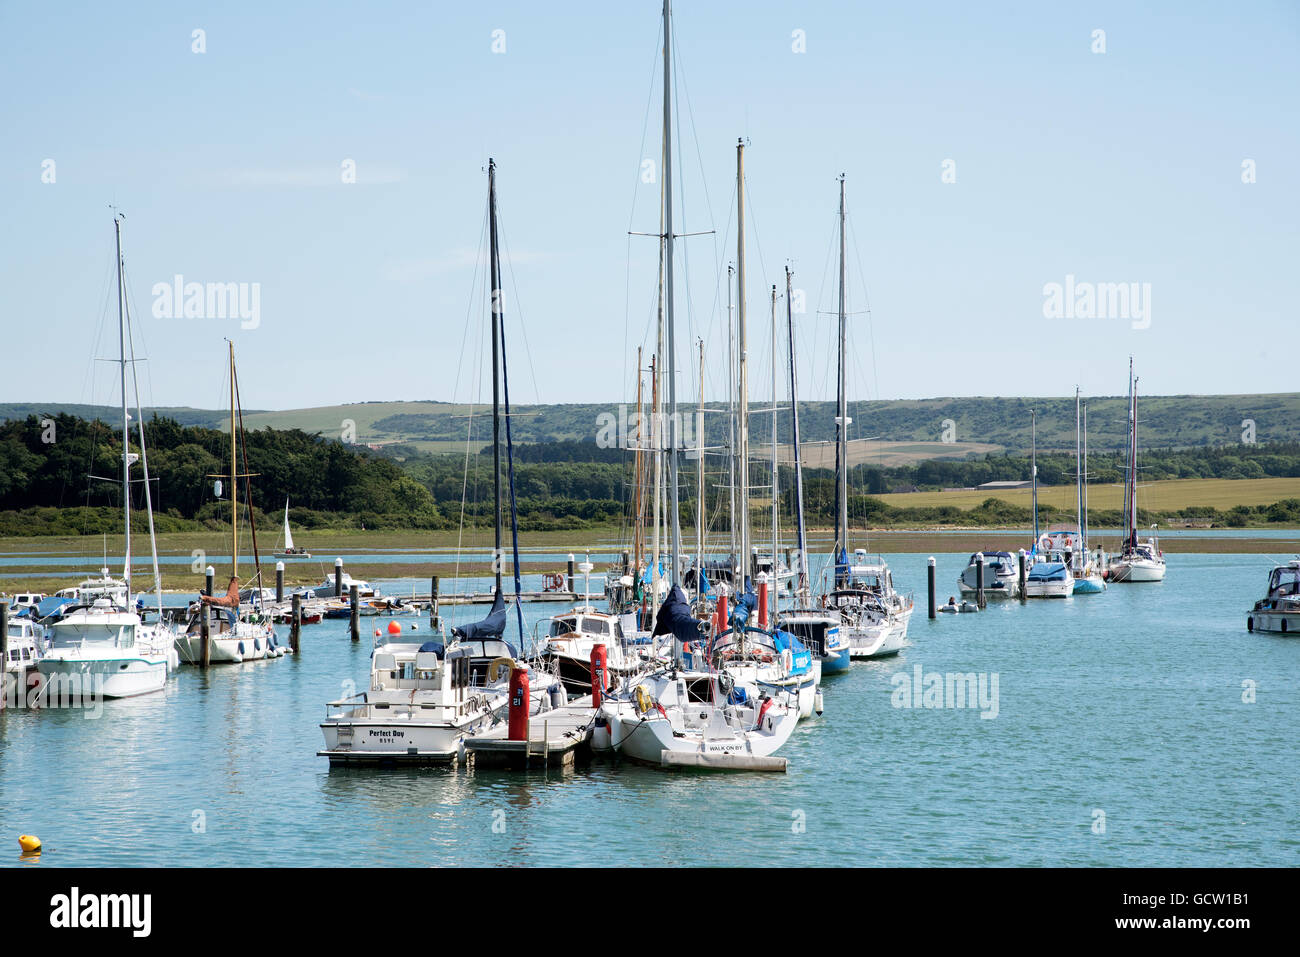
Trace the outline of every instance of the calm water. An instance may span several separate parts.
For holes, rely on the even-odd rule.
[[[673,774],[606,761],[574,772],[332,771],[316,756],[325,702],[341,694],[345,678],[365,686],[370,642],[349,643],[344,621],[304,628],[300,657],[200,672],[184,668],[163,693],[107,704],[98,721],[73,711],[7,712],[0,721],[0,863],[19,866],[17,834],[39,834],[47,848],[38,865],[284,865],[699,864],[1296,865],[1300,860],[1297,741],[1300,737],[1300,640],[1250,635],[1244,628],[1245,610],[1262,593],[1270,563],[1263,555],[1172,555],[1170,581],[1059,601],[991,606],[983,615],[913,617],[909,646],[892,661],[864,664],[825,682],[826,714],[802,723],[783,753],[791,760],[788,775]],[[979,709],[894,708],[892,675],[923,673],[972,672],[998,678],[998,716],[982,720]],[[897,580],[924,604],[925,555],[890,556]],[[938,555],[940,601],[947,597],[968,555]],[[1243,704],[1243,681],[1255,682],[1257,701]],[[1103,811],[1105,833],[1093,832]],[[529,622],[549,611],[533,607]]]

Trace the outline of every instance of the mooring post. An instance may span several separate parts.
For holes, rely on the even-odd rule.
[[[343,560],[341,556],[335,558],[334,589],[334,596],[336,599],[341,598],[342,594],[343,564]]]
[[[212,606],[200,602],[199,610],[200,622],[200,637],[201,647],[199,652],[197,664],[204,669],[209,668],[211,660],[210,637]]]
[[[928,618],[932,620],[937,617],[936,602],[936,559],[932,556],[928,558],[927,576],[928,598]]]
[[[295,655],[299,654],[300,644],[301,614],[301,594],[295,593],[292,597],[292,612],[290,634],[290,645],[292,650]]]
[[[208,565],[205,571],[205,592],[210,598],[213,594],[215,570],[212,565]]]
[[[1022,603],[1026,601],[1027,597],[1026,586],[1027,588],[1027,560],[1025,551],[1022,547],[1019,551],[1019,596]]]
[[[349,589],[350,611],[350,634],[351,640],[355,642],[359,641],[359,608],[358,585],[352,584]]]
[[[8,628],[9,606],[8,601],[0,601],[0,711],[6,707],[7,689],[2,685],[5,678],[8,658]],[[15,674],[15,691],[20,688],[19,676]],[[25,691],[25,687],[21,690]]]
[[[439,630],[439,575],[433,575],[431,579],[430,620],[430,626],[435,632]]]
[[[981,552],[976,554],[976,605],[981,611],[986,607],[985,588],[985,561],[983,553]]]
[[[276,600],[277,604],[283,602],[284,594],[284,573],[285,567],[283,561],[277,561],[276,566]]]
[[[570,553],[567,560],[567,580],[569,592],[576,595],[575,574],[575,558],[574,554]]]

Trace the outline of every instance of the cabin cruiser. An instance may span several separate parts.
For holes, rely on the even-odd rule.
[[[636,639],[634,614],[623,616],[597,611],[587,604],[538,623],[537,627],[547,626],[546,638],[538,642],[540,660],[557,673],[569,694],[589,694],[591,690],[590,672],[592,652],[596,645],[604,645],[606,649],[606,666],[610,677],[629,674],[644,667],[645,659],[634,652],[635,645],[629,645],[629,638]]]
[[[37,663],[43,653],[45,644],[44,629],[25,614],[9,618],[7,629],[7,657],[0,664],[0,692],[10,703],[20,701],[19,694],[27,688],[29,675],[36,671]]]
[[[1072,596],[1074,591],[1074,580],[1069,559],[1065,553],[1054,551],[1035,552],[1033,563],[1028,567],[1025,586],[1025,598],[1066,598]]]
[[[845,633],[841,629],[841,619],[839,615],[815,608],[793,608],[778,612],[776,617],[778,628],[795,636],[820,662],[822,675],[847,671],[851,663],[851,648]]]
[[[321,724],[325,747],[317,755],[328,757],[332,766],[352,764],[449,763],[459,759],[464,739],[490,731],[507,719],[510,672],[520,665],[515,647],[501,637],[461,638],[448,645],[437,639],[425,642],[402,641],[381,633],[372,655],[368,690],[328,703],[326,720]],[[565,698],[561,681],[545,671],[529,667],[530,714],[538,714],[562,705]]]
[[[30,608],[34,608],[42,601],[49,597],[40,593],[28,592],[23,593],[16,593],[9,600],[11,613],[18,613]]]
[[[1019,598],[1019,569],[1017,556],[1005,551],[990,550],[972,554],[966,567],[958,579],[959,589],[963,595],[974,595],[977,591],[978,578],[977,569],[977,558],[982,554],[984,559],[984,589],[986,598]]]
[[[144,625],[135,612],[126,610],[101,597],[89,604],[66,610],[62,617],[48,626],[49,648],[36,664],[45,680],[81,681],[83,693],[95,692],[109,698],[120,698],[162,690],[169,672],[178,664],[174,633],[161,624]]]
[[[364,580],[354,579],[347,571],[343,572],[339,597],[346,598],[350,595],[351,586],[356,585],[358,589],[358,598],[363,599],[372,599],[380,597],[381,593]],[[324,582],[315,588],[315,598],[335,598],[335,574],[331,573],[327,575]]]
[[[124,580],[111,578],[108,567],[102,567],[101,577],[84,580],[77,585],[56,592],[56,597],[67,598],[79,602],[89,604],[100,598],[104,598],[121,607],[125,607],[129,604],[128,585]]]
[[[1283,565],[1277,565],[1270,574],[1267,595],[1255,603],[1247,618],[1247,630],[1295,635],[1300,633],[1300,558]]]

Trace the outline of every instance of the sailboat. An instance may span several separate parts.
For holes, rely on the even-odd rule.
[[[776,612],[775,619],[778,627],[796,636],[819,660],[823,675],[847,671],[851,664],[851,648],[847,636],[840,630],[840,616],[815,605],[812,599],[807,559],[806,529],[804,519],[803,480],[799,422],[795,343],[792,314],[792,273],[788,265],[785,270],[791,431],[794,461],[794,481],[797,558],[793,570],[792,601],[790,609]]]
[[[122,589],[87,595],[64,609],[61,617],[46,628],[50,647],[36,664],[44,680],[80,694],[119,698],[163,690],[169,674],[177,664],[174,631],[161,620],[161,592],[143,425],[136,384],[140,455],[130,452],[130,417],[127,400],[127,367],[130,362],[134,379],[134,358],[127,360],[128,324],[120,230],[121,214],[114,217],[118,303],[122,422],[122,492],[125,541]],[[131,520],[131,466],[138,461],[142,466],[155,578],[155,593],[159,602],[159,621],[146,625],[130,603],[132,577]],[[107,567],[103,579],[109,580]]]
[[[690,672],[685,649],[709,645],[707,623],[695,619],[681,584],[681,553],[678,494],[678,441],[674,431],[667,449],[670,536],[669,591],[657,614],[652,636],[669,636],[674,647],[673,661],[657,669],[631,677],[602,701],[596,717],[593,749],[611,748],[631,760],[668,767],[697,766],[735,769],[784,769],[785,761],[772,757],[793,732],[799,711],[755,686],[710,668],[708,648],[703,651],[704,666]],[[669,421],[676,424],[673,270],[671,0],[663,0],[663,235],[664,295]],[[746,480],[741,481],[742,508],[732,519],[747,512]],[[744,449],[745,412],[742,407],[738,431]],[[738,622],[742,634],[752,604]],[[736,562],[739,579],[743,590],[744,569]],[[743,249],[743,217],[740,232]]]
[[[1075,578],[1074,594],[1095,594],[1104,591],[1106,587],[1099,556],[1092,555],[1088,547],[1086,405],[1082,405],[1078,388],[1076,388],[1076,511],[1079,535],[1075,541],[1075,549],[1071,554],[1071,569]]]
[[[839,613],[841,629],[849,644],[851,657],[865,659],[892,656],[903,647],[914,605],[912,599],[895,591],[890,568],[881,555],[869,556],[865,549],[855,549],[852,565],[848,557],[848,447],[847,378],[846,223],[845,176],[839,176],[839,250],[837,428],[837,523],[835,549],[834,587],[822,596],[823,607]]]
[[[261,613],[264,596],[249,481],[252,476],[247,471],[247,450],[243,447],[242,408],[239,402],[237,378],[232,342],[228,342],[229,370],[231,389],[230,438],[230,462],[231,576],[224,596],[204,595],[191,609],[185,632],[176,642],[182,662],[194,665],[204,665],[204,618],[208,619],[207,664],[234,664],[283,656],[287,649],[279,644],[269,615]],[[241,597],[238,574],[239,562],[238,520],[241,477],[243,479],[254,554],[255,572],[249,607],[245,610]],[[242,450],[245,472],[239,473],[240,451]]]
[[[289,521],[289,498],[286,496],[283,524],[283,550],[275,554],[282,557],[296,557],[311,558],[310,554],[306,549],[295,546]]]
[[[452,630],[452,641],[410,641],[382,630],[372,654],[369,682],[366,691],[327,704],[326,720],[320,724],[325,746],[317,755],[329,758],[331,765],[451,763],[459,758],[465,738],[493,730],[507,719],[512,670],[527,669],[529,680],[529,711],[534,714],[565,701],[560,679],[521,660],[521,649],[504,638],[509,618],[502,582],[503,487],[509,487],[515,587],[514,606],[518,616],[520,646],[524,641],[518,539],[513,490],[513,466],[498,241],[495,162],[488,160],[488,190],[491,273],[490,324],[492,339],[493,380],[494,602],[487,617]],[[508,484],[503,483],[501,457],[503,420],[506,433]]]
[[[1031,409],[1031,469],[1033,508],[1034,540],[1030,552],[1031,563],[1027,572],[1025,584],[1025,598],[1068,598],[1074,593],[1074,577],[1071,569],[1070,536],[1078,533],[1067,526],[1057,526],[1040,534],[1039,525],[1037,469],[1036,462],[1036,412]]]
[[[1166,563],[1154,531],[1146,542],[1139,542],[1137,527],[1138,516],[1137,499],[1137,441],[1136,432],[1137,410],[1137,380],[1134,376],[1132,359],[1130,359],[1129,410],[1129,434],[1125,489],[1124,539],[1120,554],[1111,560],[1107,570],[1107,581],[1125,583],[1164,581],[1166,571]]]

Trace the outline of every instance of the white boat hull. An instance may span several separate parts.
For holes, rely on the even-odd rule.
[[[169,669],[166,657],[95,658],[56,654],[47,656],[37,662],[38,670],[47,681],[57,681],[64,687],[79,686],[84,693],[100,695],[106,698],[123,698],[159,691],[165,687]]]
[[[702,732],[675,734],[670,720],[656,713],[652,716],[640,717],[627,707],[605,712],[610,721],[611,744],[620,755],[641,763],[663,766],[665,752],[706,756],[770,757],[788,740],[799,717],[793,710],[786,710],[775,716],[765,715],[761,729],[727,734]]]
[[[1167,566],[1162,562],[1140,561],[1122,561],[1110,565],[1108,580],[1113,583],[1146,583],[1164,581]]]
[[[841,626],[841,633],[848,636],[850,658],[855,659],[867,659],[891,656],[898,653],[904,645],[913,608],[909,606],[902,611],[893,613],[885,620],[867,626]]]
[[[1064,581],[1038,582],[1030,581],[1026,583],[1025,593],[1027,598],[1068,598],[1074,593],[1075,584],[1072,578]]]

